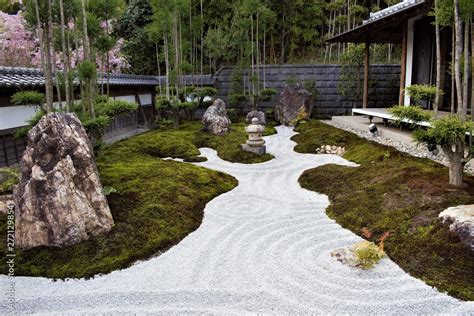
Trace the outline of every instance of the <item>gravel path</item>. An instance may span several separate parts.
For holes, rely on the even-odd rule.
[[[290,128],[278,127],[278,134],[266,138],[269,151],[277,158],[263,164],[247,165],[227,162],[220,159],[214,150],[202,148],[202,152],[209,160],[199,165],[231,174],[239,180],[239,186],[207,204],[202,225],[176,246],[160,256],[125,269],[89,280],[52,281],[44,278],[17,277],[15,286],[17,302],[16,306],[18,313],[89,313],[148,312],[168,314],[199,313],[224,314],[261,313],[295,314],[322,313],[380,314],[435,313],[474,313],[474,302],[464,303],[439,292],[407,274],[389,259],[384,259],[373,270],[365,271],[346,267],[329,255],[331,251],[361,240],[324,215],[329,202],[326,196],[302,189],[296,181],[304,170],[328,163],[356,166],[337,155],[297,154],[293,150],[295,143],[289,140],[294,133]],[[4,290],[10,281],[6,276],[0,276],[0,284]],[[4,305],[0,310],[3,315],[6,310]]]

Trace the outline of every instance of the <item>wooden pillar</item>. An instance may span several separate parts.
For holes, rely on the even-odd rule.
[[[407,53],[407,22],[405,22],[403,26],[403,28],[402,33],[403,31],[402,46],[401,67],[400,79],[400,83],[399,100],[398,105],[403,105],[404,103],[404,97],[405,81],[406,75]]]
[[[369,70],[370,64],[369,66],[370,60],[370,43],[366,42],[365,44],[365,48],[364,69],[364,77],[363,104],[363,108],[367,108],[368,106],[369,83]]]

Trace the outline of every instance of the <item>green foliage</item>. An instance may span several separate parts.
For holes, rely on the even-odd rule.
[[[370,269],[374,267],[381,259],[385,257],[385,253],[381,250],[380,250],[378,246],[372,242],[366,241],[362,241],[356,245],[355,250],[353,251],[356,261],[357,265],[363,269]]]
[[[243,94],[231,94],[233,95],[229,95],[228,100],[229,104],[235,107],[239,105],[240,104],[245,103],[247,100],[247,96]]]
[[[409,123],[412,128],[417,128],[419,123],[424,122],[429,122],[432,117],[431,113],[425,110],[418,106],[406,106],[401,105],[390,108],[389,111],[396,119],[396,124],[399,125],[403,123]]]
[[[200,98],[208,97],[212,97],[216,95],[217,95],[217,89],[213,87],[203,87],[201,88],[197,88],[193,91],[193,95]]]
[[[246,97],[244,93],[244,89],[243,74],[241,66],[237,66],[233,68],[231,75],[230,82],[228,99],[230,104],[234,106],[237,106],[242,103],[246,101]]]
[[[299,82],[299,80],[297,76],[292,74],[293,75],[288,76],[285,81],[285,82],[288,86],[293,87]]]
[[[314,153],[317,147],[327,143],[345,147],[346,151],[344,157],[361,165],[357,168],[334,165],[326,165],[305,171],[299,180],[301,187],[328,195],[331,202],[327,210],[327,214],[345,228],[360,235],[362,227],[370,227],[375,237],[387,231],[391,231],[391,236],[386,242],[386,253],[394,262],[407,272],[441,291],[465,300],[474,300],[474,285],[470,278],[466,278],[465,271],[474,271],[474,254],[460,242],[459,237],[449,231],[449,227],[440,223],[437,217],[440,212],[451,206],[474,203],[474,176],[465,176],[466,188],[454,189],[446,185],[449,176],[447,168],[428,159],[416,158],[400,152],[391,147],[385,146],[360,138],[353,134],[324,124],[310,119],[307,124],[298,125],[296,131],[300,133],[292,138],[298,143],[295,148],[296,152]]]
[[[102,192],[105,196],[108,196],[114,193],[118,193],[117,189],[113,188],[115,187],[108,186],[104,186]]]
[[[4,12],[8,14],[17,14],[17,13],[21,8],[21,3],[16,1],[10,0],[0,0],[0,11]]]
[[[96,72],[96,65],[93,63],[89,61],[82,61],[77,67],[78,72],[80,80],[83,81],[89,80],[95,76]]]
[[[432,127],[426,130],[420,130],[415,133],[414,136],[417,141],[427,143],[433,143],[439,145],[453,144],[459,140],[464,142],[465,137],[466,133],[474,130],[474,122],[465,122],[461,121],[459,117],[455,115],[447,115],[436,119],[432,121]]]
[[[412,99],[417,102],[422,101],[433,102],[435,98],[437,91],[437,90],[436,86],[430,85],[419,84],[415,84],[406,88],[406,90],[411,99]],[[444,92],[440,91],[442,95],[442,93]]]
[[[271,88],[266,88],[260,91],[260,100],[263,101],[268,101],[270,100],[272,96],[277,94],[277,91],[275,89]]]
[[[362,95],[362,80],[363,76],[362,74],[363,70],[364,54],[364,45],[349,44],[347,49],[341,56],[341,69],[337,89],[339,94],[351,98],[360,99]]]
[[[109,51],[114,47],[116,43],[116,39],[115,39],[111,36],[107,34],[101,34],[94,42],[94,44],[97,49],[101,54],[105,54]]]
[[[8,194],[12,194],[13,192],[13,188],[19,181],[19,173],[17,169],[6,167],[2,168],[0,168],[0,195]]]
[[[239,117],[238,116],[236,110],[231,108],[232,109],[227,109],[227,115],[230,120],[234,123],[238,122]]]
[[[99,115],[98,117],[92,118],[88,117],[88,118],[82,120],[82,123],[85,129],[89,136],[95,139],[100,139],[102,136],[105,128],[108,126],[110,119],[108,116],[104,115]]]
[[[319,92],[316,86],[316,84],[315,80],[307,80],[305,81],[304,81],[303,85],[306,90],[311,93],[311,97],[314,99],[316,99],[319,94]]]
[[[15,105],[37,105],[41,106],[44,101],[45,97],[46,96],[42,93],[35,91],[19,91],[12,95],[11,100],[11,102]]]
[[[113,118],[120,115],[132,112],[137,110],[138,106],[135,102],[130,102],[123,100],[116,100],[110,99],[104,103],[97,103],[96,106],[97,114],[107,116]]]
[[[156,101],[156,105],[157,109],[163,109],[169,107],[171,107],[171,101],[166,99],[166,98],[161,96],[157,96]]]

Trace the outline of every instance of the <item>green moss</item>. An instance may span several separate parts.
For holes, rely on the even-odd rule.
[[[19,179],[18,176],[18,170],[14,168],[4,167],[5,168],[0,168],[0,195],[7,194],[11,194],[13,189],[13,186],[17,184]]]
[[[113,187],[116,191],[107,196],[115,224],[110,233],[92,238],[72,246],[61,249],[53,247],[41,247],[23,251],[17,250],[15,275],[43,276],[54,278],[67,278],[90,277],[100,273],[106,273],[126,267],[138,260],[146,259],[176,244],[201,224],[204,208],[207,202],[219,195],[232,189],[237,185],[237,181],[228,175],[189,164],[162,160],[157,157],[179,157],[191,160],[196,158],[199,153],[194,140],[200,132],[197,125],[192,124],[180,130],[153,131],[115,144],[104,149],[97,161],[103,187]],[[5,217],[0,218],[0,229],[3,237],[6,233],[6,224]],[[0,253],[5,253],[5,243],[0,243]],[[1,273],[6,274],[6,265],[1,265]],[[224,144],[218,142],[217,148],[226,148]]]
[[[241,150],[240,144],[244,144],[247,139],[247,134],[244,129],[246,125],[244,122],[232,124],[229,134],[220,136],[201,131],[202,125],[198,122],[190,122],[183,124],[177,131],[168,126],[148,134],[154,134],[159,133],[160,137],[167,138],[169,142],[169,146],[173,147],[173,142],[178,142],[186,147],[185,152],[181,152],[171,156],[174,157],[181,157],[188,161],[194,161],[199,153],[198,148],[203,147],[207,147],[215,149],[218,153],[219,157],[230,162],[249,163],[258,163],[267,161],[273,158],[271,154],[259,155]],[[271,122],[266,128],[265,135],[270,135],[276,132],[274,128],[275,123]],[[161,142],[162,146],[168,146]]]
[[[374,239],[386,231],[391,231],[391,236],[385,241],[385,250],[388,256],[407,272],[444,292],[463,300],[474,300],[474,259],[474,253],[460,243],[459,238],[437,220],[437,216],[441,211],[450,206],[465,204],[474,204],[474,177],[464,177],[468,185],[465,189],[457,189],[448,185],[448,169],[430,160],[415,158],[399,152],[393,148],[380,145],[358,137],[351,133],[346,132],[316,121],[310,121],[297,127],[298,135],[293,137],[298,144],[295,151],[314,153],[316,148],[324,144],[342,146],[346,148],[345,158],[360,164],[357,168],[332,165],[327,165],[306,171],[299,179],[302,187],[329,195],[331,203],[327,210],[328,215],[343,226],[360,235],[363,227],[368,227],[373,233]]]

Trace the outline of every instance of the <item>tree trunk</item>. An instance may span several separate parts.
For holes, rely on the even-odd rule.
[[[256,71],[257,81],[256,79],[257,84],[256,89],[256,94],[258,95],[260,92],[260,74],[259,61],[260,55],[259,50],[260,52],[259,41],[259,15],[257,11],[256,28]]]
[[[176,95],[176,99],[178,99],[179,89],[178,83],[179,81],[180,76],[179,65],[179,53],[178,32],[178,14],[176,10],[174,14],[173,25],[173,43],[175,52],[174,65],[174,70],[176,74],[175,86],[176,92],[175,90]]]
[[[266,29],[264,26],[263,41],[263,60],[262,64],[263,72],[263,87],[265,90],[266,86],[266,75],[265,71],[266,59]]]
[[[68,52],[66,46],[65,26],[64,9],[63,0],[59,0],[60,10],[61,35],[61,39],[63,58],[64,69],[63,69],[65,89],[66,107],[66,111],[71,111],[71,100],[69,84],[69,66],[70,66],[68,58]]]
[[[164,51],[165,62],[166,76],[166,98],[169,102],[170,98],[170,85],[169,78],[170,70],[169,59],[168,44],[167,35],[163,33]]]
[[[441,94],[440,92],[442,88],[441,85],[441,52],[440,33],[439,20],[436,16],[435,19],[435,27],[436,49],[436,87],[437,89],[435,99],[433,106],[433,109],[435,113],[435,115],[438,114],[438,110],[440,103]],[[435,0],[435,9],[437,9],[439,5],[439,0]]]
[[[109,96],[110,92],[110,86],[109,88],[110,80],[110,60],[109,51],[107,51],[106,54],[106,68],[107,78],[106,84],[107,90],[106,88],[107,96]],[[108,36],[109,34],[109,30],[108,17],[105,22],[106,22],[106,30]]]
[[[469,73],[469,26],[468,21],[465,22],[464,31],[464,68],[463,89],[463,105],[462,109],[463,115],[465,118],[467,116],[468,100],[468,91]]]
[[[455,35],[456,49],[455,64],[454,69],[456,85],[457,104],[458,108],[457,111],[459,116],[461,120],[465,120],[465,114],[463,110],[463,94],[461,74],[461,59],[463,51],[463,40],[462,23],[459,11],[459,0],[454,0],[454,8],[455,30]]]
[[[85,4],[85,0],[81,0],[82,17],[83,27],[83,47],[84,61],[91,61],[90,46],[87,30],[87,20]],[[84,88],[85,96],[87,107],[92,118],[95,118],[95,113],[93,104],[92,93],[92,86],[91,79],[86,79],[84,83]]]
[[[37,26],[36,24],[37,30],[37,34],[40,44],[40,49],[41,63],[43,71],[46,75],[46,68],[45,53],[46,53],[44,37],[43,33],[43,29],[41,25],[41,22],[39,12],[39,7],[38,0],[35,0],[35,11]],[[52,100],[51,96],[48,91],[49,87],[45,84],[46,96],[46,105],[44,109],[44,110],[48,111],[47,112],[51,110],[52,106]]]
[[[159,84],[159,88],[160,96],[162,96],[162,92],[161,77],[160,63],[159,58],[159,52],[158,43],[155,44],[156,50],[156,59],[158,72],[158,76],[160,79]]]
[[[454,143],[452,144],[443,145],[442,147],[444,154],[448,157],[449,161],[449,183],[454,186],[459,187],[463,187],[463,177],[464,163],[465,165],[464,158],[464,154],[465,146],[463,140],[459,139]]]
[[[107,96],[111,95],[110,94],[110,60],[109,51],[107,51],[106,54],[107,54],[106,56],[107,74],[107,81],[106,85],[107,89]]]
[[[68,81],[69,91],[70,98],[69,111],[73,111],[74,103],[74,97],[75,99],[74,92],[74,88],[71,76],[72,72],[69,72],[68,76],[69,77],[65,79]],[[72,69],[71,68],[71,52],[70,33],[69,30],[66,34],[66,41],[67,49],[66,58],[68,66],[68,70]]]
[[[201,0],[200,2],[200,6],[201,24],[201,40],[200,59],[200,71],[201,77],[203,74],[203,55],[204,39],[203,41],[204,35],[204,28],[203,23],[204,25],[203,14],[203,0]],[[202,88],[202,84],[201,82],[201,86]]]
[[[455,93],[456,89],[455,84],[455,76],[454,69],[456,52],[455,35],[455,30],[453,26],[452,33],[452,38],[451,57],[451,102],[450,109],[452,114],[456,113],[455,112]]]
[[[47,104],[46,109],[47,113],[51,113],[53,110],[53,84],[52,73],[51,50],[51,40],[50,32],[51,28],[50,26],[52,21],[48,18],[48,21],[46,29],[46,33],[43,37],[43,41],[45,42],[45,66],[43,70],[44,72],[45,82],[46,98]],[[51,1],[48,1],[48,16],[50,15],[52,9],[51,6]]]
[[[471,121],[474,121],[474,21],[471,17],[471,24],[470,22],[471,30]]]
[[[48,0],[48,6],[49,4],[50,8],[48,11],[48,31],[49,39],[51,47],[52,65],[52,77],[54,81],[54,85],[56,86],[57,98],[59,104],[59,108],[61,112],[62,110],[62,106],[61,89],[59,84],[59,80],[56,68],[56,53],[54,48],[53,39],[53,35],[52,14],[52,0]]]
[[[252,90],[252,94],[255,94],[254,80],[254,32],[253,17],[253,13],[251,16],[251,73],[252,75],[251,80]]]

